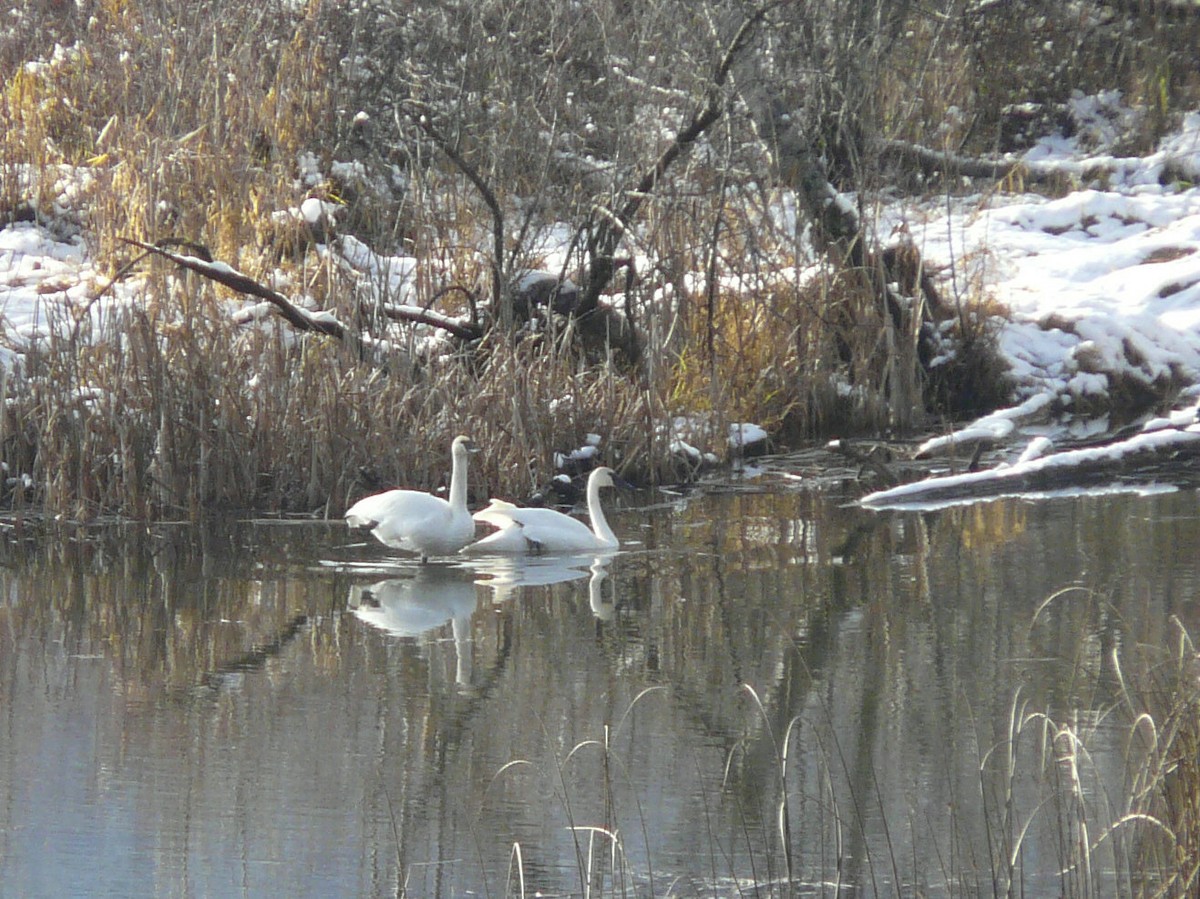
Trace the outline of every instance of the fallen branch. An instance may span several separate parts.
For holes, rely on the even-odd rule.
[[[270,303],[281,316],[299,330],[319,333],[334,337],[343,342],[351,342],[361,351],[362,339],[351,332],[329,312],[311,312],[295,305],[285,296],[225,264],[200,255],[192,255],[175,252],[160,244],[150,244],[131,238],[120,238],[125,242],[167,259],[187,269],[245,295],[257,297]],[[382,310],[385,315],[394,320],[426,325],[443,330],[464,341],[474,340],[482,336],[479,328],[425,308],[403,304],[384,304]]]
[[[871,470],[884,484],[893,485],[898,484],[900,479],[894,471],[885,464],[885,460],[880,460],[879,455],[889,456],[886,449],[877,444],[873,446],[865,453],[847,439],[838,439],[827,444],[827,448],[844,456],[859,467],[858,478],[862,478],[866,471]]]
[[[973,178],[1002,179],[1018,171],[1026,182],[1039,183],[1061,174],[1061,169],[1040,162],[1025,162],[1015,158],[993,160],[979,157],[971,157],[936,150],[902,140],[882,140],[879,145],[880,151],[885,160],[889,158],[895,159],[906,165],[918,168],[927,177],[937,172],[957,174]]]
[[[861,499],[862,506],[874,509],[892,508],[935,507],[1008,495],[1079,488],[1092,488],[1121,483],[1192,483],[1197,479],[1196,460],[1200,458],[1200,429],[1193,425],[1185,428],[1168,427],[1142,432],[1128,439],[1102,446],[1066,451],[988,470],[933,478],[869,494]]]
[[[226,264],[204,259],[198,256],[177,253],[160,246],[129,238],[120,238],[125,242],[168,259],[180,266],[226,286],[235,291],[246,295],[255,296],[272,304],[285,320],[300,330],[325,334],[343,341],[347,339],[346,329],[330,312],[313,313],[298,307],[282,294],[263,285]]]
[[[482,334],[479,328],[426,308],[405,304],[394,304],[386,303],[381,307],[384,314],[394,320],[428,325],[445,331],[460,339],[467,341],[478,339]]]
[[[1100,156],[1092,159],[1064,161],[1031,161],[1012,156],[995,159],[968,156],[931,149],[914,143],[898,140],[881,140],[876,144],[883,161],[894,160],[905,166],[918,168],[926,178],[938,173],[1001,181],[1012,176],[1027,184],[1042,184],[1065,178],[1077,178],[1085,181],[1112,176],[1145,164],[1141,158]]]

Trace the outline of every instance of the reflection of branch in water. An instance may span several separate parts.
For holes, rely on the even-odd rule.
[[[764,626],[792,636],[780,647],[779,664],[766,672],[763,681],[747,680],[744,672],[748,661],[743,640],[733,638],[744,629],[743,585],[726,583],[726,562],[714,548],[712,567],[704,576],[711,591],[705,598],[705,608],[712,611],[704,625],[706,650],[720,653],[727,659],[726,688],[739,690],[751,682],[762,703],[747,721],[742,714],[731,714],[732,709],[745,708],[742,699],[729,706],[714,702],[712,680],[693,680],[668,671],[660,672],[655,681],[670,687],[674,706],[697,732],[702,733],[725,753],[728,764],[724,787],[753,809],[776,798],[780,744],[793,721],[815,702],[824,703],[819,691],[834,663],[832,652],[840,632],[857,603],[848,601],[843,588],[806,607],[802,619],[767,608]],[[833,568],[835,578],[845,573],[843,565]],[[789,585],[785,582],[775,585],[776,591]],[[864,541],[874,526],[859,536]],[[758,672],[759,664],[748,666]]]
[[[879,516],[859,520],[846,532],[841,541],[834,545],[832,549],[832,554],[843,559],[843,567],[848,563],[859,561],[860,549],[870,549],[871,545],[869,541],[875,537],[876,532],[886,525],[887,520]]]
[[[229,676],[261,669],[269,659],[278,655],[308,623],[309,619],[308,615],[296,615],[285,627],[275,639],[267,643],[256,644],[248,652],[202,676],[201,682],[203,686],[215,689],[221,687]]]

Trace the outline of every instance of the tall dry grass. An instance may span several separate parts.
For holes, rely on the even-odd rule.
[[[1129,732],[1129,778],[1123,789],[1128,799],[1121,825],[1137,832],[1137,839],[1132,842],[1132,868],[1138,875],[1139,895],[1173,897],[1193,896],[1200,887],[1200,656],[1188,630],[1177,619],[1167,646],[1139,646],[1126,660],[1114,659],[1125,708],[1134,720]]]
[[[573,355],[497,338],[473,350],[433,357],[416,366],[403,350],[392,351],[384,366],[366,365],[347,347],[328,337],[294,338],[280,321],[238,329],[211,287],[166,279],[160,289],[177,302],[119,309],[97,327],[107,332],[97,345],[84,328],[63,327],[26,359],[21,377],[11,379],[3,448],[10,470],[30,473],[36,489],[13,497],[84,520],[105,515],[198,517],[207,509],[229,508],[338,514],[358,493],[397,484],[438,485],[448,468],[448,445],[456,433],[470,433],[487,451],[473,462],[472,481],[479,500],[489,491],[530,491],[550,478],[553,453],[581,445],[590,431],[604,434],[606,459],[614,464],[649,457],[654,436],[646,424],[660,419],[649,398],[610,364],[579,369]]]
[[[3,457],[11,472],[29,476],[12,485],[12,499],[80,519],[112,514],[155,517],[199,514],[212,507],[337,511],[365,484],[436,484],[445,470],[445,448],[456,432],[471,432],[489,450],[476,482],[527,490],[545,471],[555,449],[569,449],[590,430],[606,434],[614,456],[644,452],[645,397],[602,365],[579,371],[569,353],[498,341],[416,360],[403,347],[369,365],[327,338],[295,335],[279,322],[245,326],[231,321],[238,300],[195,277],[143,262],[141,289],[119,301],[99,297],[106,283],[96,284],[89,306],[47,306],[53,319],[4,384],[10,401],[3,425]],[[294,16],[281,6],[161,9],[155,4],[104,4],[37,67],[16,66],[6,74],[0,117],[7,126],[0,150],[5,185],[4,208],[52,210],[57,200],[55,166],[84,167],[90,174],[76,210],[91,250],[115,272],[130,256],[122,235],[154,240],[178,235],[206,246],[214,256],[267,281],[281,263],[302,290],[353,322],[359,314],[352,286],[304,247],[283,246],[270,213],[299,203],[314,187],[336,198],[345,185],[307,183],[296,169],[299,152],[336,143],[338,77],[313,14]],[[432,266],[469,268],[475,259],[461,235],[468,206],[460,202],[441,212],[432,203],[406,227],[425,236],[424,257]],[[390,212],[383,204],[375,215],[386,224]],[[423,197],[455,195],[432,189]]]

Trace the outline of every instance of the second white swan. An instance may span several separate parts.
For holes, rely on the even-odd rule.
[[[600,503],[600,488],[615,485],[611,468],[601,467],[592,471],[587,484],[587,504],[591,528],[578,519],[551,509],[519,507],[503,500],[493,499],[489,505],[474,514],[474,520],[494,525],[500,530],[462,549],[463,553],[498,552],[584,552],[619,548],[619,542],[607,521]]]

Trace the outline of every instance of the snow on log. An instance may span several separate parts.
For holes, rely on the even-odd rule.
[[[1038,393],[1015,407],[999,410],[976,420],[964,428],[925,441],[916,449],[915,458],[924,459],[952,455],[973,450],[980,445],[987,448],[1002,442],[1013,433],[1017,427],[1048,418],[1055,399],[1052,393]]]
[[[936,477],[872,493],[862,498],[859,503],[870,509],[928,509],[1008,495],[1078,488],[1092,488],[1134,478],[1145,482],[1159,478],[1169,483],[1184,462],[1194,473],[1195,461],[1200,459],[1200,427],[1192,410],[1193,423],[1181,428],[1163,427],[1143,431],[1130,438],[1103,446],[1066,451],[1047,456],[1038,456],[1045,444],[1040,444],[1021,461],[986,471]]]

